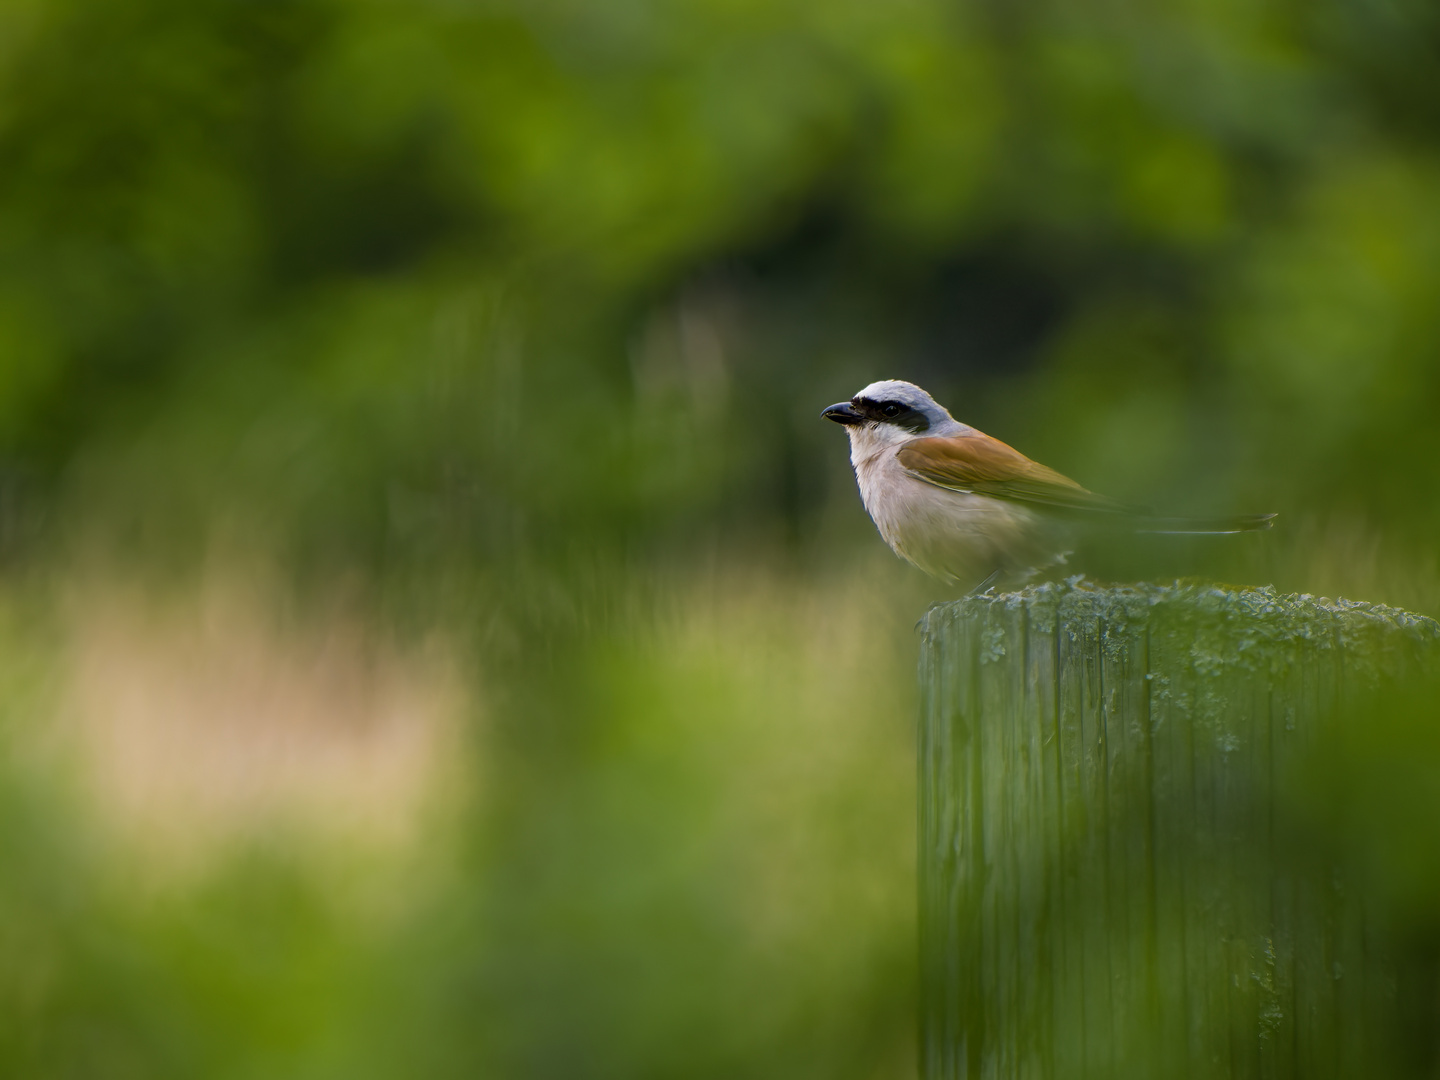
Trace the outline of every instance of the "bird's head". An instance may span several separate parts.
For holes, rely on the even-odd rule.
[[[882,443],[903,441],[926,435],[945,434],[958,426],[949,413],[921,388],[910,382],[899,380],[881,380],[866,386],[850,400],[829,406],[820,414],[825,418],[846,426],[854,442],[860,439]]]

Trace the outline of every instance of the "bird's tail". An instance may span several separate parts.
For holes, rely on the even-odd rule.
[[[1230,534],[1270,529],[1277,514],[1271,513],[1260,515],[1247,515],[1207,518],[1167,518],[1146,516],[1135,519],[1135,531],[1140,533],[1174,535]]]

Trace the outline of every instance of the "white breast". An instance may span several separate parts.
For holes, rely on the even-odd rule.
[[[1020,580],[1064,558],[1062,529],[1024,505],[977,494],[957,492],[919,480],[900,465],[895,455],[906,440],[868,440],[852,436],[852,459],[864,505],[887,543],[899,555],[931,575],[964,585],[975,585],[998,569],[1009,581]]]

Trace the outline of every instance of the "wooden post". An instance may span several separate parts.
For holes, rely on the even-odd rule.
[[[1330,866],[1306,861],[1286,836],[1277,785],[1353,690],[1440,654],[1440,626],[1430,620],[1378,606],[1199,585],[1096,587],[1077,581],[938,605],[922,621],[920,764],[922,1074],[925,1078],[1324,1077],[1366,1075],[1369,1020],[1384,1014],[1395,992],[1355,889]]]

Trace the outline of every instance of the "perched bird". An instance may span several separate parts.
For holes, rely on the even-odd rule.
[[[1274,514],[1201,519],[1163,518],[1094,493],[1065,476],[1030,459],[1008,445],[956,420],[923,389],[904,380],[874,381],[850,400],[826,407],[821,416],[846,426],[862,501],[886,542],[898,555],[935,577],[981,590],[994,583],[1021,584],[1045,568],[1064,562],[1077,538],[1086,531],[1187,534],[1236,533],[1270,528]]]

